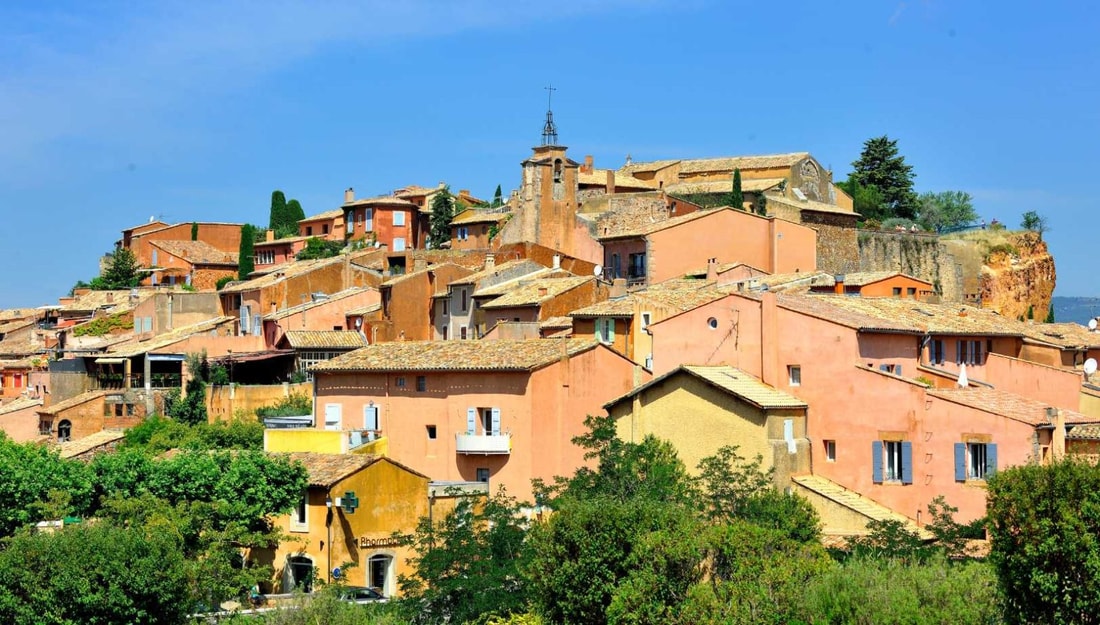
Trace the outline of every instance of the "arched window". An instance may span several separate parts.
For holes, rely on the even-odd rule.
[[[393,577],[393,557],[385,554],[378,554],[370,557],[368,561],[367,572],[367,586],[374,588],[384,595],[388,596],[393,594],[393,589],[392,585]]]
[[[557,159],[554,161],[553,182],[556,183],[561,183],[563,180],[563,163],[561,159]]]
[[[298,588],[307,593],[311,592],[315,574],[313,563],[311,557],[301,555],[287,557],[286,573],[284,576],[285,586],[288,591]]]
[[[70,440],[71,436],[71,422],[68,420],[61,420],[58,425],[57,432],[58,442],[65,442]]]

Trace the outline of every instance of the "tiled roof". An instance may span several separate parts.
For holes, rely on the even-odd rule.
[[[632,295],[611,299],[600,302],[575,310],[570,313],[570,317],[575,318],[602,317],[632,317],[634,312],[634,299]]]
[[[1087,327],[1074,323],[1035,323],[1023,325],[1023,333],[1027,338],[1067,348],[1086,346],[1090,348],[1100,347],[1100,332],[1090,331]]]
[[[549,299],[589,282],[595,281],[596,277],[562,277],[560,278],[546,278],[520,282],[517,286],[498,297],[481,305],[483,309],[488,309],[538,305]]]
[[[130,290],[104,290],[100,291],[91,291],[81,296],[77,296],[73,302],[60,307],[59,310],[63,312],[87,312],[106,307],[129,307]]]
[[[118,442],[125,438],[125,433],[121,430],[102,430],[77,440],[64,442],[58,445],[59,454],[61,458],[68,459],[76,457],[103,446]]]
[[[286,454],[292,462],[300,462],[306,469],[308,473],[308,485],[312,487],[328,488],[342,480],[375,463],[381,457],[365,454],[327,454],[307,452],[297,452]]]
[[[6,323],[14,321],[29,319],[37,319],[39,311],[33,308],[15,308],[13,309],[8,309],[0,310],[0,323]]]
[[[641,180],[621,171],[616,171],[614,174],[614,181],[616,189],[658,189],[659,185],[657,181],[653,180],[647,181]],[[607,178],[607,173],[613,170],[599,169],[594,169],[592,173],[578,172],[578,183],[582,185],[591,185],[606,186]]]
[[[20,319],[8,322],[0,323],[0,336],[26,327],[36,323],[35,319]]]
[[[792,476],[792,480],[801,486],[844,507],[854,511],[871,520],[880,521],[885,521],[889,520],[901,522],[911,531],[926,539],[932,538],[931,533],[926,529],[917,525],[913,520],[881,504],[863,496],[857,492],[843,487],[823,477],[812,475]]]
[[[623,166],[617,171],[632,175],[639,172],[653,172],[661,170],[681,162],[681,159],[668,159],[664,160],[659,160],[655,161],[631,163]]]
[[[301,236],[294,236],[281,238],[268,241],[258,242],[254,244],[254,248],[268,247],[272,247],[280,245],[285,245],[301,241],[305,241],[314,238],[318,238],[320,237],[303,235]]]
[[[401,342],[390,342],[375,344],[318,364],[312,368],[316,372],[338,371],[530,371],[555,362],[565,354],[572,356],[595,348],[599,343],[594,340],[558,339],[531,339],[527,340],[489,340],[485,341],[465,340]]]
[[[374,206],[378,206],[383,205],[388,206],[411,207],[415,209],[416,205],[409,201],[392,195],[383,195],[354,201],[343,205],[345,207]]]
[[[106,391],[99,390],[95,391],[86,392],[37,411],[39,414],[50,415],[55,415],[60,412],[103,397],[109,393]]]
[[[263,317],[266,320],[277,320],[285,318],[301,312],[342,300],[348,297],[375,290],[369,287],[352,288],[329,295],[327,297],[307,302],[279,310],[268,314]]]
[[[803,201],[790,199],[779,195],[766,195],[768,205],[775,203],[781,204],[801,210],[808,210],[818,212],[824,212],[848,215],[859,217],[859,214],[850,209],[845,208],[837,205],[810,200]]]
[[[785,308],[838,323],[859,330],[950,335],[1021,336],[1027,328],[1027,324],[1003,317],[993,311],[956,304],[935,304],[908,299],[892,298],[868,298],[837,295],[804,295],[776,293],[778,304]]]
[[[344,212],[342,209],[332,209],[334,210],[327,211],[311,216],[309,216],[304,219],[298,221],[298,223],[311,222],[311,221],[335,219],[343,216]]]
[[[462,225],[484,223],[498,223],[510,217],[512,212],[500,212],[496,209],[484,210],[479,210],[470,208],[457,215],[451,222],[451,227]]]
[[[341,263],[345,260],[342,255],[335,257],[291,262],[271,269],[271,270],[264,274],[252,279],[225,286],[220,293],[239,293],[263,288],[277,283],[287,278],[298,276],[332,264]]]
[[[864,286],[885,280],[892,277],[899,276],[926,283],[930,286],[932,284],[925,280],[897,271],[880,271],[876,272],[854,272],[841,274],[845,285],[852,286]],[[835,276],[831,274],[826,274],[826,279],[821,283],[826,286],[835,286]]]
[[[106,356],[116,358],[128,358],[147,353],[153,352],[172,345],[193,335],[213,332],[222,324],[236,321],[235,317],[217,317],[208,320],[180,328],[145,339],[134,339],[108,347]]]
[[[224,252],[203,241],[156,240],[149,243],[172,255],[180,258],[192,264],[199,265],[227,265],[238,266],[238,254],[234,252]]]
[[[444,267],[450,267],[458,269],[466,270],[466,268],[453,262],[444,262],[446,263],[432,264],[418,270],[394,276],[384,281],[381,286],[390,286],[401,281],[436,271]]]
[[[681,164],[680,174],[712,172],[731,172],[735,169],[745,170],[790,167],[809,156],[809,152],[797,152],[795,153],[749,156],[725,157],[683,160]]]
[[[440,186],[430,188],[417,185],[410,185],[393,191],[393,195],[399,197],[428,195],[441,190]]]
[[[1067,439],[1092,440],[1100,440],[1100,425],[1094,424],[1089,425],[1078,425],[1069,430],[1067,434]]]
[[[824,272],[800,272],[754,276],[733,284],[746,283],[751,284],[753,288],[760,289],[765,286],[769,290],[779,290],[800,289],[806,290],[811,286],[832,284],[832,276]]]
[[[566,328],[570,329],[574,326],[571,317],[565,316],[559,316],[557,317],[550,317],[540,322],[539,325],[540,329],[561,329]]]
[[[1048,404],[997,389],[985,387],[968,387],[949,389],[927,389],[927,394],[942,399],[1039,427],[1053,425],[1053,421],[1047,415]],[[1076,424],[1099,423],[1100,418],[1092,417],[1073,411],[1061,409],[1067,425]]]
[[[43,404],[43,400],[40,398],[19,397],[7,403],[0,405],[0,415],[7,414]]]
[[[651,301],[683,311],[691,310],[726,296],[726,293],[703,284],[701,288],[692,288],[674,289],[670,288],[660,289],[649,288],[635,293],[638,299]]]
[[[20,340],[6,340],[0,341],[0,357],[14,357],[21,358],[35,354],[43,350],[42,346],[28,338]]]
[[[680,367],[635,388],[626,394],[605,404],[606,408],[630,398],[680,373],[685,373],[759,408],[765,409],[806,408],[807,404],[802,400],[777,389],[738,369],[728,366],[699,366],[681,365]]]
[[[346,310],[344,314],[347,316],[356,316],[367,315],[381,310],[381,303],[377,303]]]
[[[732,179],[725,180],[705,181],[675,183],[664,187],[665,191],[670,194],[719,193],[730,193],[732,189]],[[742,179],[742,191],[751,192],[758,192],[768,190],[783,184],[784,178],[763,178],[759,179]]]
[[[284,336],[289,346],[295,349],[357,349],[368,345],[365,337],[354,331],[317,330],[297,331],[286,331]]]
[[[485,279],[508,274],[515,271],[517,277],[541,271],[545,271],[545,267],[533,261],[525,259],[518,259],[497,264],[493,267],[480,270],[466,276],[454,280],[449,284],[454,285],[459,285],[476,284]],[[524,271],[525,266],[530,271]]]

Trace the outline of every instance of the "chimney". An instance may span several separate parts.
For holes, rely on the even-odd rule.
[[[836,274],[834,277],[835,286],[834,284],[834,293],[836,294],[843,295],[845,292],[845,274]]]
[[[584,165],[581,170],[585,173],[592,173],[594,169],[594,159],[592,155],[586,155],[584,159]]]
[[[552,256],[552,269],[556,270],[561,268],[561,257],[558,253]]]
[[[351,186],[345,190],[344,195],[344,203],[347,204],[354,202],[355,197],[354,194],[354,190]]]
[[[275,233],[273,229],[268,229],[265,233],[265,242],[273,242],[275,239]]]
[[[627,293],[627,286],[626,279],[622,278],[615,278],[612,283],[609,293],[609,298],[614,299],[625,297]]]
[[[1061,460],[1065,456],[1066,450],[1066,426],[1064,414],[1058,408],[1052,407],[1046,409],[1047,415],[1053,422],[1053,427],[1051,443],[1051,458],[1055,461]]]
[[[114,300],[114,293],[110,291],[109,290],[106,294],[106,301],[109,302],[113,302]]]
[[[491,253],[485,255],[484,268],[485,270],[489,270],[495,268],[495,255]]]
[[[609,195],[613,195],[615,192],[615,175],[613,170],[607,170],[606,175],[606,180],[605,184],[606,188],[606,193]]]
[[[540,286],[539,288],[538,286],[538,293],[539,297],[544,297],[548,295],[548,288],[544,286]]]
[[[707,260],[706,275],[706,282],[717,282],[718,273],[717,269],[718,265],[716,258],[710,258]]]

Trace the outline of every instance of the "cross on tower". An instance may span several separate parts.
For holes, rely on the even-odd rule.
[[[542,145],[556,145],[558,141],[558,136],[556,126],[553,119],[553,115],[551,107],[552,97],[553,91],[558,90],[551,85],[543,88],[548,91],[548,108],[542,136]]]

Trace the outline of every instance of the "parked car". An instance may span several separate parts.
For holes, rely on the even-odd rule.
[[[380,592],[374,588],[358,586],[348,586],[340,589],[339,594],[341,600],[349,603],[362,604],[378,603],[387,601],[386,597]]]

